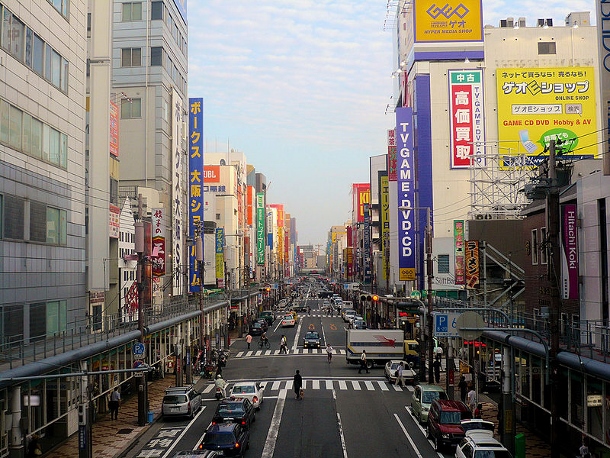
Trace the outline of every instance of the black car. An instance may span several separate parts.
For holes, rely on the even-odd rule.
[[[247,428],[255,421],[255,409],[251,402],[248,399],[244,398],[242,399],[231,399],[223,401],[218,405],[212,419],[212,425],[223,423],[237,423]]]
[[[264,319],[258,319],[257,322],[261,324],[263,331],[263,332],[267,332],[269,326],[266,320]]]
[[[320,337],[318,332],[314,331],[311,331],[307,332],[304,338],[304,348],[320,348]]]
[[[272,325],[274,321],[274,315],[273,311],[267,310],[266,311],[262,311],[259,315],[259,320],[263,319],[267,322],[268,326]]]
[[[212,424],[206,431],[202,441],[198,448],[201,450],[214,450],[224,452],[224,456],[243,456],[245,451],[249,448],[249,430],[241,425],[233,423]]]
[[[249,330],[250,335],[255,336],[259,336],[264,332],[262,324],[259,322],[254,322],[250,327],[250,332]]]

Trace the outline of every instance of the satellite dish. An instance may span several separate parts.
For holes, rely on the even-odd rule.
[[[220,164],[221,166],[225,166],[226,165],[226,161],[224,159],[220,159]]]
[[[456,321],[456,327],[459,335],[465,340],[477,340],[482,334],[485,323],[481,315],[473,311],[467,311],[460,314]],[[462,330],[462,328],[476,328],[479,330]]]

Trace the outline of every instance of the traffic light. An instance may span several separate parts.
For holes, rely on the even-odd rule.
[[[371,296],[371,300],[374,302],[378,302],[379,300],[379,296],[376,294],[375,294]]]

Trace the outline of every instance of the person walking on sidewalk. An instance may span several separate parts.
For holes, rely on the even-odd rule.
[[[467,396],[468,392],[468,384],[466,381],[464,376],[462,375],[458,384],[458,388],[460,389],[461,402],[466,403]]]
[[[473,385],[471,385],[470,390],[467,395],[468,403],[468,405],[473,413],[475,412],[477,402],[476,401],[476,392]]]
[[[248,335],[246,337],[247,346],[248,350],[250,350],[250,346],[253,339],[252,335],[249,332]]]
[[[296,370],[293,380],[294,389],[295,393],[295,399],[301,399],[302,379],[302,377],[299,370]]]
[[[110,398],[109,407],[110,409],[111,419],[118,419],[118,414],[121,396],[119,390],[118,392],[118,387],[115,387],[113,392],[111,393]]]
[[[366,352],[367,351],[363,350],[360,359],[360,366],[358,371],[359,375],[364,368],[366,371],[366,373],[369,373],[369,370],[367,364],[367,359]]]
[[[439,355],[437,353],[437,355],[433,364],[434,374],[436,384],[440,383],[440,378],[441,360]]]

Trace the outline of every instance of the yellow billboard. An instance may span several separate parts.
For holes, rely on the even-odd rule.
[[[505,145],[509,150],[503,148],[500,154],[517,155],[526,155],[539,162],[548,149],[551,140],[555,140],[558,154],[569,154],[572,158],[598,157],[597,137],[595,133],[597,124],[596,101],[596,91],[594,85],[594,67],[558,67],[556,68],[500,68],[496,69],[498,105],[498,137],[501,145]],[[504,159],[504,165],[510,165]]]
[[[413,8],[414,13],[415,42],[444,42],[483,41],[483,31],[482,0],[453,0],[438,2],[431,0],[415,0]]]

